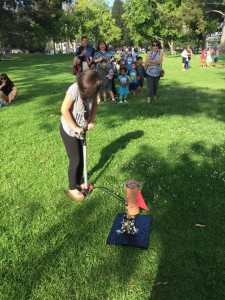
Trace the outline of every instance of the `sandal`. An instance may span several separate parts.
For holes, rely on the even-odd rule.
[[[77,189],[78,194],[77,192],[78,196],[76,197],[73,195],[68,191],[67,190],[67,195],[73,199],[77,201],[82,201],[84,199],[84,195],[78,190]]]

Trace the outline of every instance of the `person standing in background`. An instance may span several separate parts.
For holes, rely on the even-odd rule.
[[[188,61],[188,54],[187,47],[186,45],[183,49],[182,54],[181,52],[182,62],[182,71],[185,71],[186,70],[186,66]]]
[[[80,65],[81,72],[82,71],[89,69],[89,65],[90,63],[93,59],[95,52],[95,48],[88,44],[88,39],[86,36],[82,36],[81,44],[77,49],[73,62],[73,68],[77,68],[78,65]]]
[[[154,40],[152,43],[152,49],[148,54],[146,58],[145,65],[146,69],[147,87],[147,103],[149,104],[151,101],[151,97],[154,97],[155,102],[157,99],[158,86],[160,79],[160,73],[162,69],[161,64],[162,66],[163,58],[163,52],[161,49],[161,44],[158,40]]]

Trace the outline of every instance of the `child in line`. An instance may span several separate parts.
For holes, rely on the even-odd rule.
[[[215,66],[215,68],[219,59],[219,51],[217,48],[216,53],[214,58],[214,62],[213,66]]]
[[[120,75],[118,76],[119,84],[118,92],[119,94],[119,100],[121,104],[124,100],[124,103],[127,103],[127,97],[129,93],[128,85],[129,83],[129,78],[127,74],[127,68],[125,67],[121,67],[120,70]]]
[[[144,93],[144,87],[143,89],[144,83],[144,78],[146,77],[146,73],[145,69],[143,65],[143,58],[140,56],[139,55],[136,59],[136,64],[137,64],[136,68],[137,74],[137,93],[139,88],[139,90],[140,90],[143,95]]]
[[[134,62],[133,61],[131,65],[131,69],[128,73],[129,79],[130,77],[129,89],[130,93],[133,93],[131,94],[136,95],[137,84],[137,80],[136,76],[137,78],[136,63]]]
[[[126,65],[126,61],[125,54],[121,54],[121,58],[118,62],[119,67],[118,68],[120,71],[120,68],[127,67]]]
[[[134,61],[134,57],[133,59],[132,54],[131,52],[128,52],[126,60],[126,65],[128,72],[129,74],[129,71],[133,68],[131,66]]]
[[[105,104],[107,100],[107,93],[109,93],[111,97],[113,103],[116,103],[113,92],[112,91],[112,81],[114,73],[113,70],[109,70],[111,71],[110,75],[107,69],[107,62],[104,58],[99,64],[97,69],[99,73],[100,77],[102,81],[103,99]]]
[[[78,78],[78,81],[71,85],[67,91],[61,107],[61,111],[62,115],[61,119],[60,132],[63,142],[64,143],[69,161],[68,171],[69,189],[67,193],[68,196],[75,200],[82,201],[84,198],[83,189],[84,191],[84,184],[82,179],[83,171],[83,150],[82,141],[85,127],[89,131],[94,129],[94,121],[97,110],[97,95],[99,92],[102,84],[98,71],[90,70],[91,69],[81,72]]]

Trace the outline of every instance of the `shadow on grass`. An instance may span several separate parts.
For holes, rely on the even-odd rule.
[[[209,88],[193,87],[191,82],[184,84],[172,79],[164,77],[160,83],[159,90],[159,102],[146,105],[146,95],[139,95],[136,97],[131,97],[127,106],[119,104],[115,105],[99,106],[98,116],[106,119],[105,123],[108,128],[114,128],[132,119],[143,118],[158,118],[165,115],[168,116],[178,115],[183,116],[191,116],[201,114],[220,121],[225,122],[224,113],[225,108],[224,95],[225,89],[213,90]],[[72,55],[59,57],[49,56],[50,57],[34,55],[27,60],[22,59],[18,62],[16,67],[11,66],[11,71],[20,72],[22,78],[16,82],[19,88],[18,99],[14,105],[24,105],[29,102],[34,101],[37,103],[38,109],[35,115],[38,120],[44,115],[50,115],[55,114],[59,115],[60,107],[67,89],[75,80],[74,76],[70,75],[70,60],[72,62]],[[46,131],[55,130],[54,125],[52,127],[52,120],[45,119],[45,123],[40,124],[42,131],[46,127]],[[25,75],[25,71],[21,71],[22,64],[30,66],[31,70]]]
[[[213,119],[223,122],[225,121],[224,115],[225,107],[224,94],[225,90],[215,91],[208,89],[185,87],[181,84],[175,81],[171,84],[176,87],[176,90],[172,89],[170,84],[163,83],[159,92],[159,102],[154,102],[149,105],[146,104],[146,100],[141,96],[129,98],[129,105],[120,104],[114,105],[109,104],[99,106],[97,116],[97,118],[104,118],[104,123],[107,129],[112,129],[122,125],[127,121],[138,119],[157,118],[164,116],[181,116],[186,117],[196,115],[204,115]],[[59,92],[55,93],[53,92],[48,94],[52,87],[48,86],[41,92],[45,95],[50,94],[41,101],[36,116],[37,120],[44,115],[49,116],[54,114],[60,117],[60,108],[66,90],[65,85],[59,83]],[[48,118],[46,118],[44,123],[40,123],[40,129],[48,131],[55,130],[56,124],[51,122],[53,121]]]
[[[99,162],[92,169],[89,173],[89,177],[92,177],[97,172],[101,169],[102,169],[93,182],[93,183],[97,182],[106,169],[107,169],[114,158],[114,155],[123,149],[126,148],[129,143],[136,139],[137,139],[141,138],[144,134],[145,133],[141,130],[137,130],[137,131],[130,132],[120,137],[112,142],[101,151],[101,156]]]
[[[210,149],[200,141],[190,145],[189,151],[180,155],[177,162],[172,165],[161,159],[159,154],[152,148],[145,147],[133,160],[135,162],[136,178],[145,182],[143,189],[143,195],[151,194],[151,203],[148,203],[154,218],[152,236],[156,235],[161,239],[162,251],[157,274],[151,295],[147,299],[161,300],[168,299],[168,294],[172,300],[205,299],[223,299],[225,295],[224,285],[225,281],[224,258],[225,240],[220,238],[225,235],[225,215],[224,210],[225,206],[224,193],[225,174],[224,170],[225,160],[225,145],[215,146]],[[196,157],[204,155],[204,159],[202,163],[192,158],[194,154]],[[146,168],[139,167],[144,160]],[[196,224],[206,225],[204,227],[195,227]],[[146,177],[147,166],[149,166],[149,173]],[[175,153],[177,149],[171,149],[171,153]],[[124,167],[123,171],[130,172]],[[150,241],[150,250],[152,245]]]
[[[107,256],[100,261],[96,255],[96,250],[101,242],[105,244],[106,239],[104,227],[108,227],[107,209],[104,203],[101,204],[93,200],[84,202],[79,206],[73,205],[70,201],[66,202],[64,198],[63,201],[58,202],[58,209],[64,211],[62,218],[41,234],[36,236],[31,233],[25,234],[23,239],[19,243],[18,248],[21,254],[20,259],[12,264],[9,263],[6,268],[1,268],[1,277],[4,283],[5,290],[4,297],[8,299],[31,299],[40,284],[48,284],[55,276],[63,281],[63,290],[59,290],[55,285],[54,291],[51,293],[44,291],[49,295],[49,299],[54,299],[53,294],[56,292],[58,299],[106,299],[102,294],[105,285],[110,286],[112,277],[116,276],[121,280],[129,281],[136,264],[138,252],[131,249],[123,248],[118,249],[116,259],[113,257],[109,260]],[[40,203],[36,206],[34,202],[35,211],[31,204],[21,216],[22,224],[24,230],[35,222],[34,215],[36,209],[36,218],[41,210],[43,214],[45,210]],[[82,286],[87,284],[93,289],[99,281],[103,287],[97,293],[92,291],[87,288],[83,289]],[[63,259],[65,269],[57,272],[60,268],[60,264]],[[121,272],[122,265],[127,269],[129,266],[129,272]],[[95,216],[88,214],[91,211],[95,211]],[[81,298],[76,298],[77,293],[82,294]],[[86,268],[82,268],[83,264],[86,264]],[[132,266],[128,263],[133,260]],[[129,252],[129,260],[126,259]],[[88,266],[87,264],[88,259],[90,261]],[[102,209],[98,208],[102,205]],[[102,214],[103,208],[105,212]],[[105,296],[109,293],[105,292]],[[101,231],[103,231],[103,237]]]
[[[153,102],[149,105],[146,104],[145,96],[131,97],[128,104],[125,108],[121,103],[114,107],[109,106],[102,109],[101,105],[101,113],[103,117],[107,118],[106,124],[107,124],[109,128],[113,128],[118,120],[115,120],[113,113],[120,118],[121,124],[123,121],[143,117],[153,117],[158,118],[164,115],[169,116],[177,115],[184,116],[191,116],[201,114],[223,122],[225,121],[224,115],[225,107],[224,95],[225,91],[224,89],[214,91],[208,88],[195,87],[189,86],[185,86],[177,81],[169,81],[169,84],[164,78],[159,87],[159,102]],[[110,109],[110,115],[108,114]]]
[[[148,204],[154,219],[149,250],[145,252],[148,257],[153,246],[154,236],[158,235],[162,246],[156,277],[150,271],[154,262],[144,257],[150,264],[145,266],[144,285],[147,292],[155,281],[151,294],[141,299],[168,299],[168,295],[172,295],[172,300],[205,299],[223,299],[225,295],[224,286],[225,273],[224,268],[225,259],[224,254],[225,242],[223,238],[225,231],[224,205],[225,159],[225,145],[215,146],[210,149],[205,146],[204,142],[199,141],[190,145],[189,150],[179,155],[175,163],[169,163],[152,147],[141,148],[138,154],[132,158],[134,165],[132,169],[125,166],[120,167],[122,172],[127,172],[137,180],[144,182],[142,190],[144,196],[151,195],[151,200]],[[139,261],[144,254],[140,249],[117,246],[104,246],[115,209],[105,200],[99,201],[99,193],[94,190],[94,196],[89,196],[84,202],[73,204],[63,198],[58,200],[54,209],[61,214],[51,226],[42,229],[42,234],[35,234],[29,229],[35,226],[35,220],[45,215],[43,200],[31,195],[31,205],[26,207],[20,217],[20,225],[23,230],[23,239],[16,242],[20,255],[18,260],[2,269],[1,274],[4,284],[8,283],[8,299],[30,299],[39,286],[43,288],[47,284],[45,292],[54,299],[53,294],[65,299],[75,298],[78,292],[82,295],[83,299],[106,299],[119,292],[111,288],[115,281],[119,287],[129,289],[129,283],[139,266]],[[124,137],[126,142],[121,145],[121,149],[134,139],[143,136],[142,131],[128,133]],[[96,170],[105,166],[109,158],[107,146],[102,152],[106,157],[101,157],[101,162]],[[54,277],[63,282],[63,286],[50,291],[49,283],[54,284]],[[192,157],[204,154],[204,160],[200,163]],[[195,227],[197,223],[207,225],[203,228]],[[177,151],[176,146],[170,148],[171,154]],[[116,154],[116,144],[111,144],[112,150]],[[85,284],[90,289],[82,289]]]

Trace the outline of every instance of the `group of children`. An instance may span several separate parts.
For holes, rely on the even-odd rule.
[[[109,71],[107,68],[107,61],[103,59],[97,67],[97,71],[98,71],[103,83],[102,92],[103,90],[103,102],[106,103],[107,97],[107,93],[109,93],[112,101],[112,103],[117,103],[117,98],[120,104],[121,102],[127,103],[128,94],[132,95],[136,95],[139,89],[144,94],[143,84],[144,86],[144,79],[146,75],[145,69],[143,65],[143,59],[141,56],[137,57],[135,62],[128,54],[127,59],[123,55],[119,61],[115,58],[112,64],[112,67]],[[118,81],[118,89],[116,90],[115,86],[115,82],[116,78]],[[93,64],[90,64],[90,68],[94,68]]]
[[[116,104],[117,102],[122,103],[127,103],[128,95],[136,95],[140,91],[143,95],[144,91],[144,79],[146,75],[145,69],[143,65],[143,59],[141,56],[137,56],[134,62],[133,56],[128,53],[127,57],[123,54],[121,55],[121,59],[117,60],[114,56],[111,64],[112,66],[111,70],[108,67],[107,59],[103,59],[97,64],[93,61],[89,63],[89,69],[95,70],[95,68],[98,72],[102,81],[102,92],[103,100],[102,102],[99,95],[98,102],[107,103],[107,95],[109,94],[113,103]],[[116,88],[116,83],[118,83],[118,88]]]

